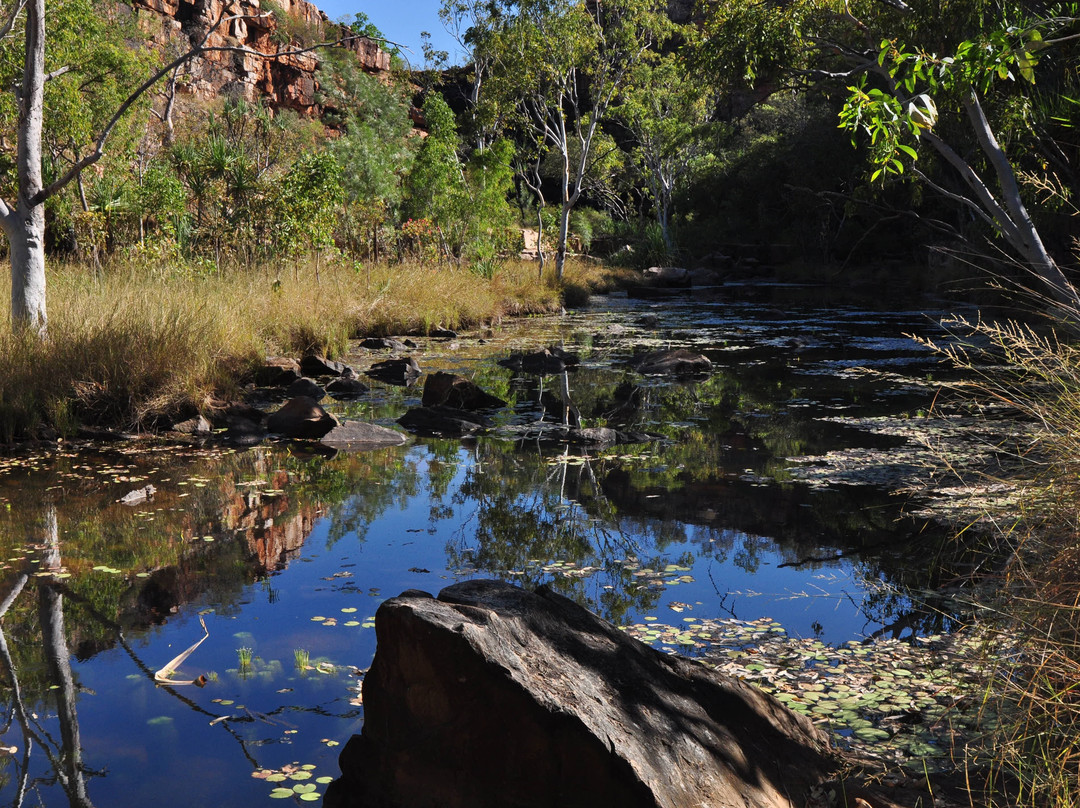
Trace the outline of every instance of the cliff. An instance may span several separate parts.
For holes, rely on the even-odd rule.
[[[202,40],[213,27],[206,44],[212,46],[241,46],[267,55],[289,50],[300,42],[334,41],[348,36],[351,32],[305,0],[139,0],[132,0],[138,23],[165,52],[178,54]],[[262,99],[275,108],[289,108],[308,116],[318,116],[321,110],[316,102],[318,57],[314,52],[268,59],[248,54],[221,51],[209,53],[189,63],[184,80],[178,83],[178,91],[206,101],[222,94],[242,97],[248,100]],[[341,45],[355,53],[363,69],[373,73],[389,71],[390,55],[379,48],[377,42],[366,38],[357,38]],[[213,24],[222,18],[229,19],[215,29]]]

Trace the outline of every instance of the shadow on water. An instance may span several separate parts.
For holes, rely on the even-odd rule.
[[[880,486],[808,485],[791,475],[792,459],[852,447],[887,454],[902,443],[840,422],[848,414],[902,417],[928,406],[935,392],[926,377],[942,373],[930,355],[902,335],[934,328],[922,311],[880,312],[783,289],[768,301],[746,294],[712,302],[651,304],[614,299],[600,310],[510,324],[492,339],[423,344],[417,356],[424,369],[461,372],[509,403],[492,435],[464,441],[425,439],[397,449],[327,456],[284,444],[245,451],[130,445],[60,449],[5,461],[0,470],[0,687],[8,717],[0,727],[0,796],[18,806],[30,797],[44,805],[198,804],[247,805],[285,787],[335,775],[336,748],[363,720],[356,675],[374,653],[373,615],[380,600],[412,587],[434,591],[462,577],[499,577],[529,586],[545,583],[619,624],[661,616],[772,618],[794,634],[838,643],[869,636],[909,636],[947,630],[959,613],[952,599],[949,547],[942,531],[906,514],[907,502]],[[713,362],[713,372],[691,380],[641,376],[629,368],[634,354],[670,346],[702,351]],[[338,406],[340,414],[387,424],[419,400],[419,389],[376,386],[365,399]],[[581,362],[567,373],[537,376],[498,366],[495,358],[553,343],[579,354]],[[634,443],[586,447],[550,441],[548,428],[576,423],[648,434]],[[154,684],[153,672],[201,637],[203,621],[209,636],[182,666],[203,687]],[[150,484],[154,498],[125,506],[118,500]]]

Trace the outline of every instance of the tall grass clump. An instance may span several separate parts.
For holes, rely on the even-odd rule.
[[[1026,456],[1037,473],[1032,484],[1021,493],[1020,506],[1008,514],[992,514],[1000,538],[1010,543],[1010,560],[1002,574],[998,600],[991,604],[999,617],[991,655],[998,667],[987,694],[995,721],[986,727],[989,755],[972,787],[983,792],[986,805],[1074,808],[1080,804],[1080,507],[1080,349],[1054,332],[1012,321],[998,322],[956,320],[952,325],[964,333],[956,343],[937,348],[973,378],[960,387],[1006,406],[1038,426]],[[1068,319],[1055,324],[1068,327]]]
[[[494,322],[505,316],[549,312],[561,306],[560,289],[538,279],[533,265],[516,261],[502,261],[490,277],[450,263],[433,267],[417,263],[363,265],[341,259],[308,264],[291,262],[256,267],[150,266],[135,262],[116,262],[95,273],[77,264],[49,267],[49,330],[45,341],[0,329],[0,441],[36,434],[68,434],[84,423],[134,428],[153,427],[177,414],[208,410],[216,397],[228,397],[266,355],[345,354],[352,339],[369,335],[424,334],[437,327],[462,329]],[[6,278],[0,282],[0,295],[8,295]]]

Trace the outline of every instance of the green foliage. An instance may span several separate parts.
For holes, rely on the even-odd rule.
[[[459,143],[453,114],[446,102],[439,93],[429,93],[422,108],[429,133],[417,153],[414,163],[405,183],[404,213],[411,219],[430,219],[445,245],[442,250],[459,256],[466,236],[463,224],[467,207],[471,203],[463,167],[457,153]]]
[[[341,169],[333,155],[325,151],[304,154],[292,165],[279,184],[279,192],[275,200],[278,218],[275,234],[278,244],[289,254],[297,255],[305,251],[320,251],[333,245],[333,231],[339,205],[344,196],[341,181]]]
[[[328,109],[327,120],[343,128],[343,134],[329,143],[328,148],[342,168],[342,184],[345,197],[338,225],[340,243],[352,252],[376,258],[380,241],[390,240],[384,230],[394,220],[401,206],[404,194],[403,180],[409,173],[416,152],[408,103],[399,91],[382,83],[359,69],[355,59],[346,51],[330,51],[320,67],[321,101]]]

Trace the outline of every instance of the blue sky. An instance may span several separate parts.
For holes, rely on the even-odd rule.
[[[357,12],[363,12],[388,38],[409,48],[413,52],[405,54],[416,67],[422,66],[422,57],[420,31],[431,32],[434,47],[449,51],[452,62],[459,63],[463,60],[457,45],[444,29],[438,15],[441,0],[310,0],[333,20],[346,17],[351,21]]]

